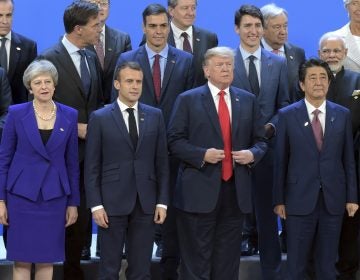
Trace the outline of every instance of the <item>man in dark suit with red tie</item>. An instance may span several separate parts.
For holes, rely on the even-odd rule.
[[[99,35],[101,31],[100,21],[98,16],[99,10],[96,4],[83,1],[75,1],[66,8],[64,14],[64,25],[66,33],[56,45],[44,51],[41,56],[51,61],[57,68],[59,75],[59,81],[55,92],[54,99],[78,110],[79,163],[80,167],[80,205],[78,210],[79,214],[77,222],[73,225],[67,228],[66,235],[66,260],[64,263],[64,280],[80,280],[84,279],[84,275],[81,269],[80,264],[81,252],[84,246],[86,234],[85,233],[89,218],[89,210],[86,209],[83,170],[87,125],[91,112],[103,106],[102,84],[99,64],[95,54],[85,48],[97,43],[99,39]]]
[[[204,62],[204,72],[208,80],[207,84],[181,94],[177,99],[168,129],[168,143],[171,154],[181,160],[174,198],[174,205],[177,209],[177,225],[181,255],[180,274],[180,279],[188,280],[211,279],[215,280],[226,279],[238,279],[240,256],[241,234],[244,213],[249,213],[252,209],[251,189],[252,185],[251,168],[259,162],[267,149],[267,145],[264,141],[264,130],[255,96],[248,92],[231,86],[233,78],[234,62],[234,54],[232,50],[226,47],[217,47],[208,50],[205,55]]]
[[[5,70],[10,84],[12,95],[12,100],[14,104],[26,102],[28,101],[28,92],[24,86],[22,80],[24,72],[27,67],[37,56],[37,44],[32,40],[12,31],[12,24],[14,8],[14,4],[13,0],[0,0],[0,19],[1,23],[0,33],[1,41],[5,40],[4,43],[4,48],[0,47],[0,64]]]
[[[303,64],[299,70],[300,87],[305,94],[305,98],[279,111],[275,155],[275,165],[273,195],[274,211],[281,219],[286,219],[287,237],[287,271],[289,280],[303,280],[310,255],[314,254],[316,279],[329,280],[336,279],[335,263],[338,255],[338,246],[343,216],[345,211],[352,217],[358,209],[358,189],[354,156],[351,116],[349,110],[341,106],[326,100],[326,95],[333,75],[327,63],[319,59],[310,59]]]
[[[163,223],[166,216],[166,209],[168,204],[169,176],[168,155],[165,124],[160,110],[138,102],[142,92],[143,75],[139,64],[135,62],[126,62],[117,68],[115,72],[116,78],[114,85],[118,92],[118,98],[114,103],[94,112],[91,117],[89,124],[85,165],[87,206],[91,208],[93,217],[99,228],[99,233],[101,252],[98,280],[118,280],[121,267],[123,247],[126,235],[128,266],[126,270],[127,279],[151,279],[150,269],[154,235],[154,225]]]

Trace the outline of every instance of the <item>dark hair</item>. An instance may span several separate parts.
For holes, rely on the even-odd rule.
[[[330,81],[333,79],[333,75],[331,70],[328,64],[324,61],[318,58],[310,58],[300,65],[299,70],[299,81],[303,83],[304,83],[307,71],[308,68],[317,67],[321,67],[325,69],[327,73],[329,81]]]
[[[127,68],[138,71],[142,72],[142,69],[139,63],[135,61],[127,61],[121,64],[116,68],[114,76],[116,80],[118,80],[120,72],[124,69]]]
[[[142,14],[143,20],[143,24],[146,25],[146,17],[152,15],[166,14],[166,15],[169,21],[169,16],[165,7],[160,4],[149,4],[144,10]]]
[[[75,1],[67,7],[64,12],[63,19],[65,31],[67,33],[71,33],[77,25],[83,26],[87,24],[88,23],[90,19],[95,18],[98,16],[99,10],[98,5],[90,2],[82,1]]]
[[[240,25],[242,17],[245,15],[247,15],[260,19],[263,27],[264,25],[264,19],[260,9],[257,7],[253,5],[242,5],[235,13],[235,25],[238,26]]]

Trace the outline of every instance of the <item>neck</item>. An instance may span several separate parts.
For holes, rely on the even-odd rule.
[[[324,103],[326,99],[311,99],[307,97],[305,97],[308,102],[313,106],[316,108],[319,108],[323,103],[323,101]]]
[[[152,44],[147,43],[147,46],[153,51],[157,53],[159,53],[164,49],[166,45],[158,46],[150,45]]]
[[[241,47],[248,52],[252,54],[259,48],[259,45],[253,46],[255,47],[245,46],[245,45],[241,43]]]
[[[69,41],[70,42],[74,45],[80,49],[83,49],[88,46],[82,42],[83,41],[78,38],[78,36],[77,38],[75,34],[71,33],[65,35],[66,37]]]

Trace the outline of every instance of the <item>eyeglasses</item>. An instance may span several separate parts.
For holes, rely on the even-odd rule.
[[[107,7],[109,4],[110,3],[106,0],[88,0],[88,2],[99,5],[101,7]]]

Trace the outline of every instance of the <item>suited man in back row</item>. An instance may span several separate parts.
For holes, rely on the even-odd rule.
[[[309,256],[314,253],[316,279],[327,280],[336,280],[335,263],[337,259],[339,239],[344,212],[353,217],[358,208],[358,188],[356,179],[351,118],[349,110],[341,106],[326,100],[326,95],[333,75],[327,63],[319,59],[310,59],[302,65],[299,71],[300,85],[305,94],[306,98],[280,110],[279,117],[276,144],[274,181],[273,196],[274,210],[282,219],[286,219],[287,234],[287,271],[289,280],[303,280]]]
[[[98,5],[83,1],[75,1],[66,8],[63,17],[64,25],[66,33],[57,44],[43,52],[41,56],[51,61],[57,68],[59,75],[59,81],[54,95],[54,99],[59,102],[74,108],[78,111],[78,124],[80,179],[80,205],[78,210],[79,216],[77,222],[66,229],[66,260],[64,263],[64,280],[84,280],[84,275],[80,266],[81,252],[84,246],[86,234],[85,233],[89,218],[89,211],[85,205],[85,196],[83,170],[87,125],[91,112],[103,106],[102,84],[99,64],[95,54],[87,49],[88,46],[94,45],[98,42],[101,29],[100,21],[98,16],[99,12]]]
[[[28,92],[24,86],[22,80],[24,72],[27,67],[37,56],[37,44],[32,40],[12,31],[12,23],[14,7],[14,3],[13,0],[0,0],[0,32],[1,42],[5,37],[5,52],[4,59],[0,58],[0,64],[5,70],[10,84],[12,95],[12,100],[14,104],[22,103],[28,101]],[[0,53],[2,53],[1,46],[0,48]]]

